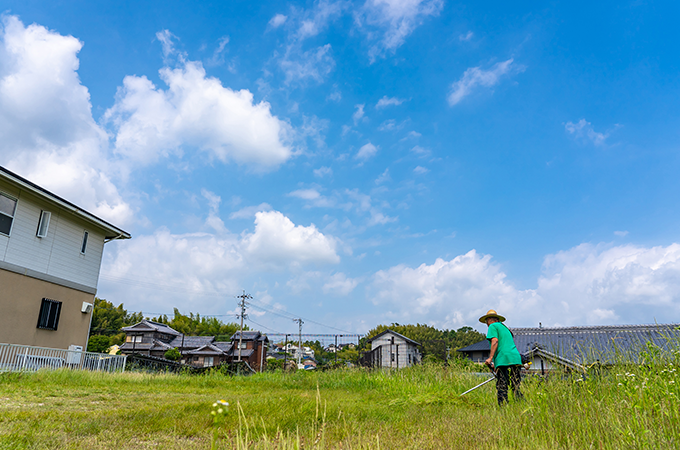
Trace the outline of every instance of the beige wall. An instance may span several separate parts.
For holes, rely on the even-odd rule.
[[[81,313],[82,302],[94,303],[94,295],[5,270],[0,269],[0,343],[19,344],[62,349],[66,349],[71,345],[81,345],[85,351],[91,313]],[[62,307],[57,331],[38,329],[37,325],[41,304],[43,297],[62,302]]]

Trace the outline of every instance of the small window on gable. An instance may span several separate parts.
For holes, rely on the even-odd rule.
[[[12,227],[12,223],[15,215],[16,210],[17,200],[5,194],[0,193],[0,233],[4,234],[9,236]]]
[[[41,211],[41,214],[37,232],[37,237],[41,238],[46,237],[48,232],[51,215],[51,213],[47,211]]]
[[[84,254],[86,253],[88,237],[89,233],[86,231],[85,230],[83,237],[81,248],[81,253]]]
[[[62,303],[61,302],[44,298],[42,300],[39,316],[37,327],[38,328],[50,330],[57,330]]]

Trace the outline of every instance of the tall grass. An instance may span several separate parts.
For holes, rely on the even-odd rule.
[[[309,448],[376,449],[445,449],[468,448],[512,449],[559,449],[680,448],[680,406],[677,376],[680,360],[676,351],[647,358],[644,365],[620,365],[608,370],[595,371],[587,377],[562,373],[546,378],[528,377],[523,384],[525,401],[497,407],[493,382],[461,398],[459,394],[484,380],[467,366],[448,367],[427,365],[394,371],[372,371],[349,369],[326,372],[266,373],[236,379],[216,373],[198,376],[131,373],[115,374],[61,371],[0,375],[0,449],[38,448],[127,449],[151,448],[292,449]],[[231,404],[217,422],[211,414],[213,403],[222,398]]]

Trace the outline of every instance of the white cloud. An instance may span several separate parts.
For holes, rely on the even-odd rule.
[[[378,127],[378,131],[392,131],[400,128],[404,125],[397,125],[396,120],[392,119],[390,119],[385,121]]]
[[[635,323],[672,322],[680,312],[680,244],[647,248],[630,245],[620,246],[583,244],[544,258],[543,275],[538,279],[536,289],[519,290],[508,281],[500,266],[492,261],[490,255],[480,255],[474,250],[450,260],[438,259],[431,265],[423,264],[416,268],[400,265],[376,273],[371,287],[375,304],[381,304],[391,319],[406,322],[425,322],[440,327],[449,328],[472,323],[488,309],[493,308],[507,316],[510,326],[534,326],[539,322],[551,326],[621,323]]]
[[[345,296],[350,294],[358,284],[358,279],[348,278],[344,273],[340,272],[331,276],[322,287],[322,289],[325,294],[332,294],[338,296]]]
[[[429,171],[430,170],[426,168],[421,166],[417,166],[413,171],[415,174],[419,174],[419,175],[428,173]]]
[[[286,15],[280,14],[276,14],[269,22],[269,26],[273,28],[277,28],[285,23],[288,17]]]
[[[356,109],[352,117],[355,125],[357,125],[359,121],[363,118],[364,118],[364,104],[358,104],[356,105],[355,106],[355,110]]]
[[[188,61],[173,69],[165,67],[160,70],[161,79],[168,85],[167,91],[158,88],[144,76],[127,76],[118,92],[116,102],[105,114],[105,120],[112,124],[117,133],[115,141],[115,152],[136,164],[148,164],[171,154],[181,154],[183,147],[195,147],[224,162],[231,161],[252,166],[257,169],[272,169],[288,160],[293,153],[287,143],[291,131],[290,126],[272,115],[268,102],[254,103],[252,94],[247,90],[234,91],[222,85],[218,79],[207,77],[201,63]]]
[[[379,100],[376,105],[376,109],[382,109],[391,106],[397,106],[402,104],[405,100],[394,97],[389,97],[385,96]]]
[[[175,53],[173,40],[178,38],[170,32],[170,31],[166,29],[156,33],[156,38],[161,42],[164,58],[164,62],[167,64],[171,55]]]
[[[287,195],[307,200],[315,200],[321,197],[321,194],[315,189],[300,189],[302,190],[297,190],[290,193]]]
[[[577,123],[567,122],[565,125],[565,130],[571,135],[575,137],[575,138],[584,142],[589,142],[596,146],[600,146],[604,145],[606,140],[609,136],[609,132],[605,133],[596,132],[592,126],[592,124],[584,119],[580,119]]]
[[[534,295],[529,291],[518,291],[505,280],[505,275],[497,264],[493,264],[489,255],[481,255],[473,250],[449,261],[439,258],[431,265],[423,264],[415,268],[402,265],[379,271],[375,275],[373,285],[375,292],[374,303],[379,304],[396,320],[408,323],[425,322],[441,328],[454,328],[473,323],[488,309],[493,308],[499,311],[513,311],[513,319],[534,304]]]
[[[492,87],[499,83],[501,78],[512,73],[524,71],[524,67],[513,63],[513,58],[496,64],[488,70],[484,70],[479,67],[468,68],[460,79],[451,86],[451,92],[448,97],[449,104],[453,106],[460,102],[463,98],[469,95],[479,86],[488,87]]]
[[[328,26],[329,23],[339,17],[347,5],[342,1],[335,2],[322,0],[315,3],[314,7],[306,12],[300,20],[299,28],[296,33],[295,38],[300,41],[317,35]]]
[[[430,156],[431,152],[431,151],[420,146],[415,145],[411,150],[411,152],[419,156],[420,157],[426,157]]]
[[[285,84],[291,84],[297,82],[304,82],[311,80],[317,83],[322,83],[327,75],[332,71],[335,66],[335,62],[331,55],[331,45],[327,44],[307,51],[302,51],[292,46],[288,48],[285,54],[279,62],[280,67],[285,75]]]
[[[630,233],[627,231],[614,231],[614,234],[619,237],[624,237],[628,235]]]
[[[469,41],[473,38],[474,34],[472,31],[469,31],[465,34],[463,34],[459,35],[459,39],[461,42],[465,42]]]
[[[374,42],[369,51],[369,56],[372,61],[388,52],[394,53],[404,42],[407,37],[419,26],[424,22],[425,18],[438,15],[443,6],[443,0],[367,0],[365,4],[355,15],[355,20],[358,26],[367,33],[368,39]]]
[[[378,147],[369,142],[361,147],[355,156],[355,159],[366,160],[374,156],[378,152]]]
[[[315,177],[322,178],[326,176],[330,176],[334,173],[330,167],[323,166],[318,169],[314,169],[313,172]]]
[[[272,207],[267,203],[262,203],[255,206],[251,206],[245,207],[241,209],[230,214],[229,219],[248,219],[254,217],[257,212],[266,211],[271,211]]]
[[[226,47],[230,40],[229,36],[222,36],[218,41],[218,45],[213,54],[209,59],[207,63],[211,66],[216,66],[220,65],[224,63],[224,54],[226,51]]]
[[[323,235],[313,224],[307,227],[296,225],[280,212],[256,212],[255,233],[244,235],[243,242],[244,254],[251,260],[273,265],[337,263],[341,260],[336,252],[337,239]]]
[[[384,172],[375,180],[375,183],[379,185],[387,182],[391,180],[391,178],[389,172],[389,168],[386,168]]]
[[[375,208],[371,208],[370,213],[370,218],[368,222],[368,226],[383,225],[390,223],[395,222],[399,219],[396,217],[391,217],[382,213]]]
[[[3,16],[0,31],[0,163],[10,169],[95,214],[120,226],[124,226],[132,220],[134,210],[123,198],[112,178],[113,169],[107,157],[108,138],[105,131],[92,118],[89,90],[81,84],[77,71],[79,66],[78,54],[83,44],[75,38],[61,35],[36,24],[25,27],[16,16]]]

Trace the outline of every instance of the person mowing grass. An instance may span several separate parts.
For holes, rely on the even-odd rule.
[[[487,339],[490,341],[490,356],[485,362],[494,372],[496,376],[497,397],[499,406],[508,402],[508,386],[512,384],[513,395],[515,400],[522,400],[522,395],[520,390],[521,378],[521,371],[522,359],[520,354],[515,345],[512,332],[503,323],[506,319],[502,316],[498,315],[495,310],[489,310],[486,315],[480,317],[479,321],[488,325]]]

